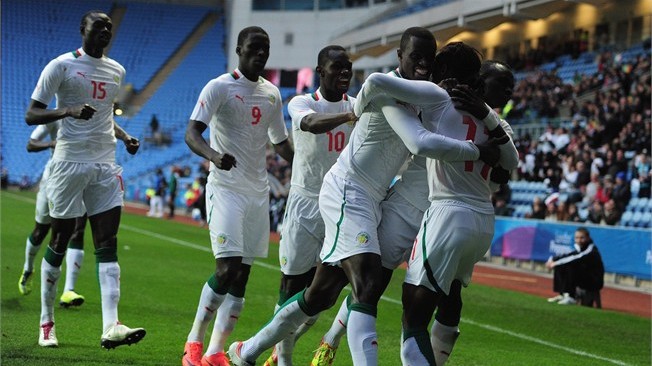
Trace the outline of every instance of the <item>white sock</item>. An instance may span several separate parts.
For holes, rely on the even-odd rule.
[[[292,336],[284,339],[276,345],[276,351],[278,358],[278,366],[292,366],[292,356],[295,345],[299,338],[309,330],[315,323],[319,317],[319,313],[317,315],[310,317],[307,321],[300,325],[293,337]]]
[[[348,301],[350,294],[344,300],[341,305],[335,318],[330,328],[327,333],[323,336],[322,341],[327,343],[336,349],[338,347],[341,339],[347,332],[347,325],[349,313],[348,305]]]
[[[224,347],[227,340],[234,328],[244,305],[244,298],[239,298],[227,293],[222,303],[219,307],[213,329],[209,345],[205,353],[209,355],[224,351]]]
[[[120,267],[118,262],[102,262],[97,263],[98,269],[98,276],[101,294],[102,312],[103,332],[118,322],[118,305],[120,298]]]
[[[42,245],[34,245],[31,241],[29,236],[26,241],[25,256],[24,271],[30,272],[34,272],[34,261],[35,257],[41,246]]]
[[[442,324],[435,320],[431,329],[431,338],[430,336],[431,343],[435,357],[436,365],[439,366],[443,366],[447,361],[453,349],[455,343],[459,335],[459,330],[458,326],[447,326]]]
[[[84,256],[84,251],[81,249],[68,249],[66,253],[66,279],[65,284],[64,291],[70,291],[74,290],[78,275],[82,265]]]
[[[401,359],[403,365],[418,366],[430,366],[431,364],[423,354],[418,345],[415,337],[409,337],[402,342],[401,349]]]
[[[310,318],[300,307],[297,299],[288,303],[277,311],[271,321],[269,322],[251,338],[245,341],[241,349],[241,357],[246,360],[250,361],[255,361],[265,350],[269,349],[282,340],[288,337],[293,338],[296,331],[300,326]]]
[[[44,259],[41,262],[41,316],[40,325],[54,320],[54,304],[57,293],[57,283],[61,273],[60,267],[54,267]]]
[[[352,309],[349,314],[347,332],[348,343],[354,365],[368,365],[372,366],[378,364],[378,350],[376,326],[376,317]]]
[[[188,342],[203,342],[208,324],[215,318],[218,309],[222,303],[226,295],[219,295],[206,283],[204,283],[199,302],[195,318],[190,332],[187,338]]]

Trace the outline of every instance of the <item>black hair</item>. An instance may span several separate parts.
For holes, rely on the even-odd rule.
[[[80,22],[80,26],[84,28],[87,24],[87,18],[91,16],[89,15],[96,14],[105,14],[105,12],[101,10],[93,10],[86,12],[82,17]]]
[[[268,33],[262,28],[258,26],[251,26],[243,29],[239,32],[237,40],[237,45],[240,46],[244,43],[245,39],[251,34],[260,33],[265,35],[269,37]]]
[[[406,49],[411,37],[415,37],[427,40],[432,40],[436,48],[436,41],[434,35],[428,29],[421,27],[410,27],[403,32],[400,42],[400,50],[405,50]]]
[[[320,66],[324,66],[327,61],[328,61],[329,57],[329,52],[332,51],[342,51],[346,52],[345,48],[339,45],[330,45],[325,47],[321,50],[320,51],[318,55],[317,65]]]
[[[479,72],[480,77],[483,78],[487,76],[490,73],[497,71],[504,72],[509,72],[513,75],[513,71],[511,67],[507,64],[503,62],[495,60],[487,60],[482,63]],[[504,68],[506,70],[500,70],[500,68]]]
[[[455,78],[461,83],[476,87],[478,82],[478,73],[480,69],[482,60],[482,54],[476,49],[462,42],[451,42],[442,48],[435,57],[437,68],[441,65],[446,65],[446,78]]]

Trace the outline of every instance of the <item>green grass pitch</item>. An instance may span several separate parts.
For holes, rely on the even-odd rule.
[[[147,337],[137,345],[108,351],[100,349],[101,307],[89,228],[85,243],[86,254],[76,290],[87,298],[81,308],[65,309],[57,307],[55,313],[60,348],[44,349],[37,345],[40,308],[40,269],[36,274],[33,293],[24,297],[17,292],[17,281],[23,265],[25,239],[33,228],[34,192],[3,192],[1,196],[1,319],[0,362],[5,365],[179,365],[185,340],[192,323],[202,285],[212,272],[214,267],[207,230],[164,220],[124,214],[118,240],[121,271],[121,297],[119,312],[121,321],[132,327],[141,326],[147,329]],[[651,365],[651,319],[591,308],[552,306],[539,297],[472,284],[463,291],[464,306],[460,338],[449,361],[449,365]],[[230,341],[249,337],[270,319],[277,298],[279,278],[276,243],[271,243],[269,258],[254,263],[247,291],[245,308]],[[399,269],[379,306],[378,317],[379,364],[385,366],[400,365],[400,287],[403,271]],[[308,365],[321,336],[327,329],[335,314],[336,308],[322,314],[316,325],[298,342],[295,351],[294,365]],[[352,365],[344,339],[335,360],[336,365]],[[38,269],[43,253],[42,248],[35,263]],[[59,296],[65,279],[63,273],[59,285]]]

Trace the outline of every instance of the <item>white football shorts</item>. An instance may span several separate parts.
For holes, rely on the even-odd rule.
[[[419,230],[424,212],[420,210],[410,203],[400,194],[391,188],[388,195],[380,204],[382,216],[380,224],[378,228],[378,235],[380,244],[381,258],[383,267],[393,270],[397,268],[400,264],[407,261]]]
[[[319,202],[317,198],[310,198],[295,192],[291,188],[288,199],[281,234],[279,250],[279,260],[282,272],[286,275],[299,275],[307,272],[319,263],[319,255],[324,240],[325,232],[324,224],[319,209]]]
[[[489,248],[493,237],[495,218],[493,214],[482,214],[465,207],[458,205],[453,201],[446,201],[442,202],[434,201],[424,215],[423,222],[411,254],[406,275],[404,282],[417,286],[422,285],[435,292],[441,292],[448,295],[452,281],[456,279],[461,281],[465,288],[469,284],[475,263],[482,259]]]
[[[123,205],[124,184],[122,177],[122,168],[114,163],[84,163],[53,160],[50,165],[46,188],[46,192],[49,203],[49,212],[51,217],[59,219],[66,219],[79,217],[87,213],[89,217]]]
[[[324,178],[319,198],[319,206],[325,226],[325,239],[320,255],[321,263],[339,265],[340,261],[355,255],[365,253],[374,253],[380,255],[377,229],[380,222],[380,203],[369,195],[366,188],[361,185],[328,172]]]
[[[213,183],[207,183],[206,188],[206,202],[207,218],[214,258],[243,257],[243,263],[251,264],[254,257],[266,257],[268,253],[270,228],[269,213],[269,198],[268,194],[260,195],[249,195],[231,190]]]

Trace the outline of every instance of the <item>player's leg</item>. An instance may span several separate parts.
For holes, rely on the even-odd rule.
[[[341,268],[327,265],[319,264],[311,286],[298,293],[287,301],[274,315],[272,319],[254,336],[243,342],[234,342],[229,349],[230,360],[236,365],[253,364],[261,354],[283,339],[294,334],[298,328],[310,318],[327,309],[335,304],[339,294],[348,281]]]
[[[66,277],[64,291],[60,300],[60,305],[65,307],[82,305],[84,301],[84,297],[75,292],[75,287],[84,256],[83,246],[84,242],[85,229],[88,216],[84,215],[81,217],[76,218],[74,231],[69,243],[66,255]]]
[[[76,163],[53,161],[50,166],[46,194],[49,199],[49,213],[52,218],[50,243],[45,252],[41,265],[41,313],[39,342],[40,346],[54,346],[58,344],[54,327],[54,305],[57,289],[57,285],[61,272],[61,265],[65,256],[67,246],[74,229],[75,217],[82,215],[84,211],[82,192],[86,186],[87,180],[83,167]]]
[[[50,228],[50,224],[41,224],[36,222],[32,233],[27,237],[25,248],[25,260],[22,273],[21,274],[18,285],[20,293],[24,295],[31,293],[32,289],[32,281],[34,269],[34,263],[35,257],[41,247],[41,245],[47,234]]]
[[[41,181],[41,185],[37,194],[35,213],[35,226],[30,235],[26,240],[25,255],[25,261],[18,285],[20,294],[27,295],[32,291],[32,283],[34,268],[34,263],[35,257],[50,229],[51,219],[49,215],[49,210],[47,197],[46,186],[48,175],[46,171]],[[49,164],[45,166],[48,170]]]
[[[342,266],[352,287],[353,300],[350,307],[347,330],[348,342],[354,365],[376,365],[378,358],[378,348],[376,327],[377,305],[384,288],[382,278],[383,274],[380,255],[373,253],[360,253],[342,261]]]
[[[84,203],[90,224],[95,251],[98,279],[100,286],[103,331],[100,344],[104,348],[109,349],[138,342],[147,334],[143,328],[130,328],[119,322],[118,307],[120,296],[120,276],[121,270],[118,262],[117,249],[117,235],[120,223],[123,201],[124,187],[121,174],[123,169],[115,164],[105,163],[107,164],[85,164],[92,178],[87,188],[84,192]]]
[[[324,224],[320,214],[318,200],[314,198],[309,198],[292,191],[289,196],[285,213],[284,224],[281,231],[281,239],[279,245],[279,259],[282,275],[279,293],[279,299],[275,308],[276,312],[290,297],[309,286],[315,274],[321,248],[324,238]],[[316,322],[318,314],[301,325],[293,336],[280,342],[274,347],[274,351],[267,363],[271,365],[287,366],[293,364],[291,359],[295,342],[302,335]]]
[[[403,310],[403,327],[402,332],[403,336],[401,348],[401,359],[404,365],[424,366],[431,365],[436,365],[434,356],[430,341],[429,333],[427,328],[441,295],[423,286],[416,286],[408,283],[404,283],[402,296]]]
[[[439,366],[446,363],[460,334],[458,325],[461,317],[462,304],[461,291],[462,285],[460,280],[453,280],[448,296],[443,296],[439,302],[434,322],[431,328],[431,342],[435,357],[436,363]]]

